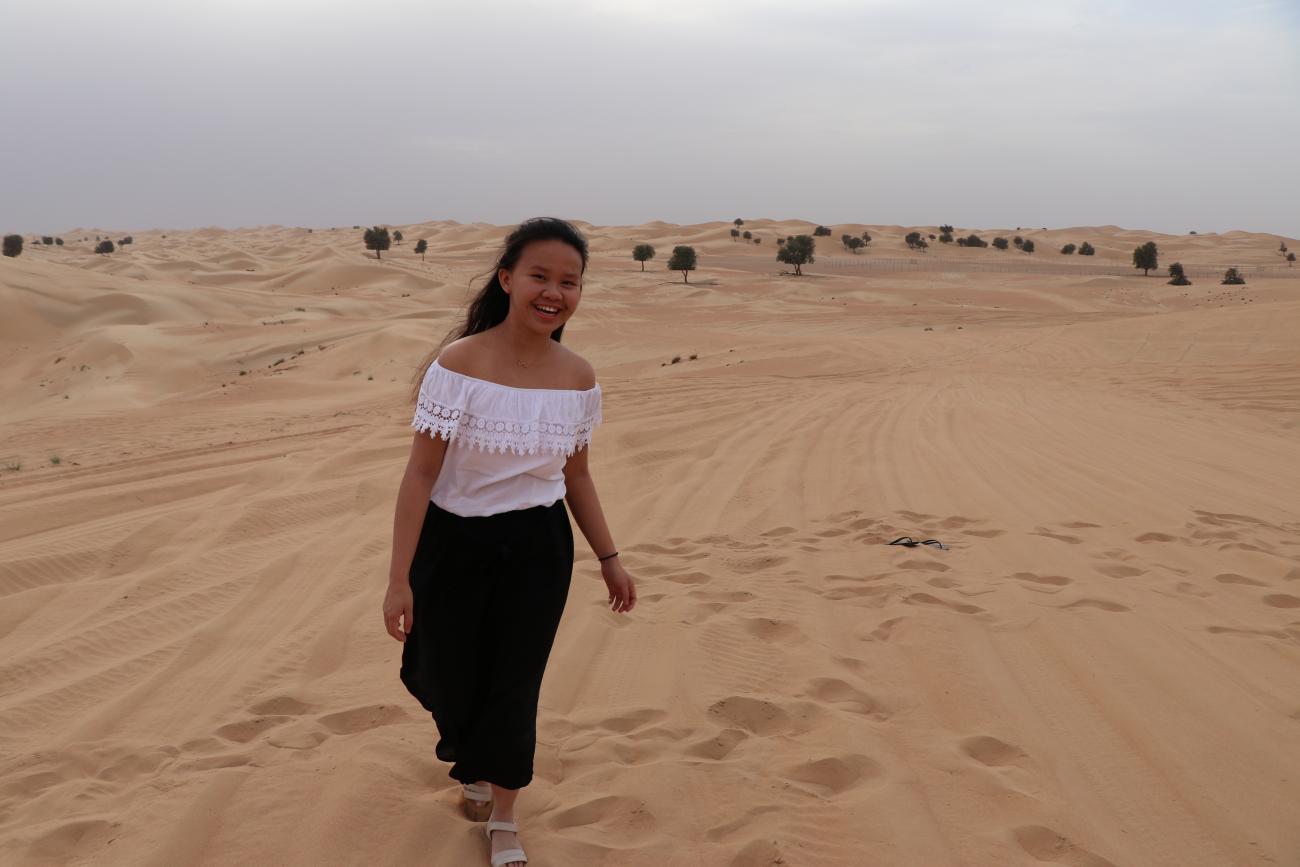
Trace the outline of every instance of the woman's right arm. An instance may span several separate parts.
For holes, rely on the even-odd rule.
[[[409,582],[409,572],[427,511],[431,492],[441,470],[448,443],[432,431],[417,431],[414,435],[408,462],[398,490],[394,517],[392,551],[387,592],[384,601],[383,610],[386,629],[397,641],[404,641],[412,626],[412,603]]]

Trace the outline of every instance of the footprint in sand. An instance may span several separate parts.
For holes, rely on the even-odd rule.
[[[550,814],[546,823],[550,829],[561,831],[591,826],[600,840],[618,840],[621,847],[630,845],[634,847],[647,842],[658,832],[658,820],[645,803],[638,799],[623,796],[608,795],[593,798],[583,803]]]
[[[1222,573],[1213,577],[1218,583],[1257,586],[1269,586],[1264,582],[1260,581],[1235,573]]]
[[[753,696],[733,695],[719,700],[710,705],[707,712],[732,726],[756,735],[796,734],[807,730],[818,723],[824,716],[824,712],[818,705],[808,702],[788,702],[784,705],[771,700]]]
[[[800,644],[807,640],[806,636],[791,622],[773,618],[759,617],[757,618],[741,618],[741,624],[746,632],[765,642],[785,644]]]
[[[1018,580],[1040,585],[1045,585],[1058,588],[1068,585],[1072,583],[1072,579],[1064,576],[1052,575],[1040,575],[1030,572],[1017,572],[1009,576]]]
[[[892,715],[891,711],[875,698],[844,681],[837,678],[815,678],[808,683],[805,691],[808,696],[823,704],[832,705],[846,711],[882,721],[887,719]]]
[[[1212,634],[1223,634],[1256,637],[1263,637],[1285,641],[1289,641],[1291,637],[1285,632],[1277,630],[1265,630],[1218,626],[1207,626],[1206,631]]]
[[[1166,534],[1158,532],[1149,532],[1136,537],[1134,540],[1140,543],[1163,542],[1169,542],[1176,541],[1176,537]]]
[[[1097,528],[1101,526],[1097,524],[1083,521],[1073,521],[1060,524],[1065,528],[1074,529]]]
[[[911,593],[902,600],[907,604],[943,607],[964,614],[976,614],[983,613],[985,609],[966,603],[960,603],[942,599],[927,593]]]
[[[1300,598],[1292,595],[1279,593],[1267,595],[1263,597],[1264,603],[1270,606],[1278,608],[1300,608]]]
[[[1146,570],[1120,564],[1110,564],[1096,567],[1097,571],[1109,577],[1118,578],[1127,578],[1136,577],[1145,574]]]
[[[718,761],[727,757],[735,748],[749,736],[745,731],[737,728],[724,728],[712,737],[689,745],[683,750],[684,754],[692,757]]]
[[[879,762],[863,754],[850,753],[842,755],[813,760],[787,766],[780,771],[780,775],[805,790],[822,797],[830,797],[862,786],[873,781],[882,781],[885,776],[885,769]]]
[[[917,560],[913,559],[911,560],[904,560],[897,564],[899,569],[936,572],[945,572],[950,571],[951,567],[943,563],[935,561]]]
[[[964,535],[973,536],[983,538],[994,538],[1005,535],[1006,531],[997,529],[978,530],[968,529],[959,531]]]
[[[989,735],[979,735],[966,738],[959,743],[960,750],[974,760],[986,766],[997,767],[1012,765],[1021,765],[1028,758],[1026,753],[1020,748]]]
[[[1065,608],[1095,608],[1110,612],[1126,612],[1131,610],[1128,606],[1109,600],[1093,598],[1082,598],[1058,607]]]
[[[1117,867],[1114,863],[1074,843],[1070,839],[1048,827],[1037,825],[1026,825],[1013,828],[1013,835],[1017,842],[1026,853],[1037,860],[1072,867]]]
[[[906,620],[906,617],[893,617],[882,622],[866,635],[861,637],[861,640],[868,641],[887,641],[891,639],[898,624]]]
[[[1084,540],[1076,536],[1055,533],[1047,528],[1039,526],[1029,533],[1029,535],[1038,535],[1064,542],[1070,544],[1081,544]]]

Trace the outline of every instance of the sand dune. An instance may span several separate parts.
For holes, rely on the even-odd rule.
[[[521,837],[534,865],[1233,865],[1297,863],[1300,854],[1300,387],[1300,269],[1286,270],[1274,234],[1170,236],[1114,227],[1021,230],[1039,253],[930,247],[928,266],[856,267],[837,238],[870,230],[875,240],[859,260],[908,259],[903,226],[837,226],[799,280],[774,261],[776,238],[812,229],[804,220],[751,220],[762,246],[731,241],[731,222],[588,227],[594,252],[582,304],[565,340],[596,365],[607,401],[590,459],[608,519],[642,599],[630,617],[609,614],[593,556],[579,536],[574,586],[543,691],[535,781],[520,800]],[[350,227],[64,232],[66,245],[1,260],[0,503],[0,864],[486,864],[482,833],[458,815],[456,786],[433,756],[434,727],[396,678],[400,647],[383,632],[379,611],[388,562],[393,500],[410,441],[408,395],[416,364],[452,324],[506,228],[441,221],[399,226],[406,239],[376,260]],[[1246,286],[1092,273],[1084,264],[1126,265],[1133,246],[1151,238],[1169,261],[1246,270]],[[675,243],[695,244],[701,260],[689,283],[663,265]],[[978,271],[997,260],[1069,266],[1051,274]],[[136,243],[104,258],[79,238],[130,234]],[[1099,250],[1089,264],[1054,251],[1086,239]],[[944,540],[949,550],[886,545],[901,535]],[[643,274],[629,251],[643,240],[659,250]],[[991,238],[1015,228],[958,229]]]

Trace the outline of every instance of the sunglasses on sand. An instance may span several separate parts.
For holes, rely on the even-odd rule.
[[[887,543],[891,545],[903,545],[907,547],[915,547],[919,545],[927,545],[936,546],[941,549],[948,550],[948,547],[938,540],[934,539],[930,539],[918,542],[910,537],[904,536]]]

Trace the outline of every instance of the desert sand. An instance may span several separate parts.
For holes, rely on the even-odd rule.
[[[535,780],[519,799],[520,836],[533,865],[1044,865],[1300,865],[1300,268],[1287,269],[1275,234],[1170,235],[1112,227],[957,227],[959,234],[1032,238],[1035,254],[940,245],[909,254],[902,226],[835,225],[801,279],[773,260],[778,236],[812,231],[804,220],[747,220],[762,245],[731,241],[729,223],[588,226],[594,256],[566,343],[594,363],[606,398],[590,461],[606,516],[641,598],[631,615],[609,613],[595,558],[578,532],[573,589],[542,692]],[[436,222],[398,226],[406,238],[376,260],[351,226],[189,230],[66,229],[63,248],[32,246],[0,268],[0,864],[486,865],[484,835],[457,811],[459,788],[433,756],[434,725],[397,679],[400,650],[381,622],[395,493],[411,440],[409,395],[418,362],[451,327],[509,227]],[[701,263],[688,282],[664,267],[674,244],[694,244]],[[1159,243],[1161,268],[1145,279],[1128,258],[1145,239]],[[91,254],[95,234],[135,241],[108,257]],[[948,550],[887,545],[902,535],[944,541]],[[868,251],[852,256],[838,237],[870,230]],[[1170,262],[1186,264],[1193,286],[1167,286]],[[1099,251],[1090,261],[1056,251],[1087,239]],[[630,252],[640,241],[659,251],[643,273]],[[1243,268],[1246,286],[1218,284],[1227,265]]]

